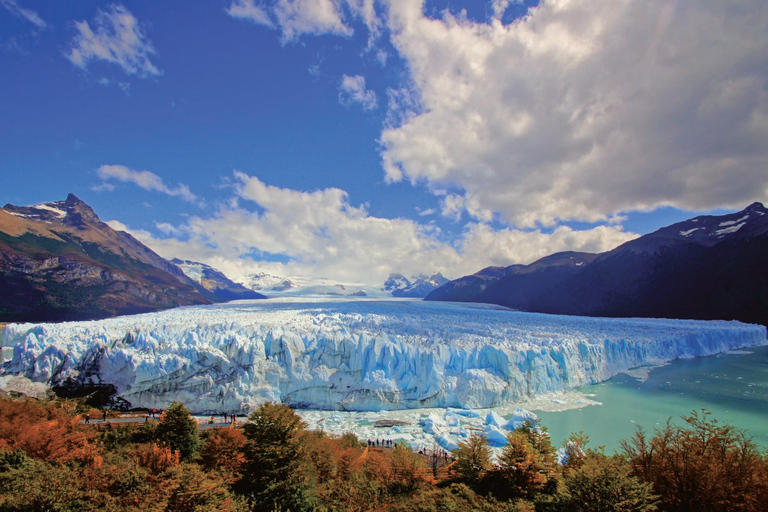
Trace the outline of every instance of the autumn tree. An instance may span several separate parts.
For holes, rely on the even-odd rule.
[[[706,411],[694,412],[689,417],[683,417],[685,426],[674,425],[669,421],[649,440],[643,431],[639,430],[632,439],[622,442],[623,451],[635,469],[632,474],[653,485],[654,492],[661,496],[661,508],[670,512],[690,512],[704,510],[711,512],[731,511],[750,512],[765,511],[768,481],[764,478],[766,474],[766,460],[759,453],[754,443],[748,439],[743,431],[731,426],[718,424],[717,420],[711,419]]]
[[[199,443],[198,427],[196,422],[191,416],[189,411],[182,402],[173,402],[170,407],[163,412],[160,423],[156,427],[155,432],[158,441],[166,445],[173,450],[178,450],[182,460],[187,461],[195,454]]]
[[[204,434],[204,444],[201,452],[200,461],[203,467],[207,470],[219,470],[231,476],[240,474],[245,463],[245,458],[244,451],[247,440],[242,431],[238,429],[220,428],[207,430]]]
[[[246,510],[246,505],[232,493],[222,476],[215,473],[206,473],[196,464],[185,464],[176,468],[172,479],[166,483],[171,489],[164,511],[169,512],[206,512],[210,511],[227,512],[238,512]]]
[[[410,492],[423,480],[422,476],[426,468],[426,464],[422,457],[412,451],[406,444],[397,443],[389,453],[392,479],[392,490],[396,492]]]

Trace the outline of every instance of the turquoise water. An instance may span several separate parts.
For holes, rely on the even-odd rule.
[[[562,412],[537,412],[557,446],[572,432],[583,431],[590,436],[590,446],[604,445],[608,453],[619,450],[621,440],[630,438],[639,426],[649,433],[669,419],[678,420],[683,415],[688,415],[694,410],[706,409],[722,424],[728,424],[744,429],[760,447],[768,448],[768,346],[747,348],[740,352],[696,359],[675,361],[668,365],[651,370],[645,383],[623,374],[603,383],[577,389],[604,405]]]

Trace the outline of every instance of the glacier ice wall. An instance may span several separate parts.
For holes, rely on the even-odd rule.
[[[119,395],[136,407],[164,407],[173,400],[181,400],[197,413],[233,411],[247,412],[268,399],[303,408],[350,410],[385,410],[430,407],[486,408],[515,403],[539,395],[602,381],[632,367],[723,352],[731,349],[765,343],[766,327],[735,322],[652,319],[605,319],[523,313],[488,305],[396,300],[309,299],[305,298],[186,307],[155,313],[96,321],[53,324],[10,324],[5,329],[6,344],[15,346],[12,360],[4,364],[3,375],[19,375],[50,385],[113,385]]]

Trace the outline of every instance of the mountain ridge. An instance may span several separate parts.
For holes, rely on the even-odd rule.
[[[739,212],[718,216],[709,215],[696,217],[664,227],[600,254],[577,253],[579,261],[570,266],[561,264],[573,254],[557,253],[527,265],[505,267],[479,285],[477,274],[452,281],[428,295],[425,300],[452,300],[466,302],[486,302],[530,312],[613,317],[653,317],[738,320],[768,325],[768,270],[763,262],[768,260],[768,210],[760,203],[754,203]]]

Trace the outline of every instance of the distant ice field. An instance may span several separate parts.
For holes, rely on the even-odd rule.
[[[734,322],[651,319],[605,319],[523,313],[494,306],[395,299],[339,299],[298,297],[180,308],[161,312],[96,321],[55,324],[9,324],[5,330],[5,344],[14,346],[13,358],[3,366],[2,375],[19,375],[47,385],[114,386],[118,395],[136,407],[165,407],[173,400],[183,401],[194,413],[249,412],[268,399],[304,409],[351,411],[386,411],[429,408],[483,409],[507,406],[604,380],[632,368],[683,358],[698,357],[765,343],[765,327]]]

